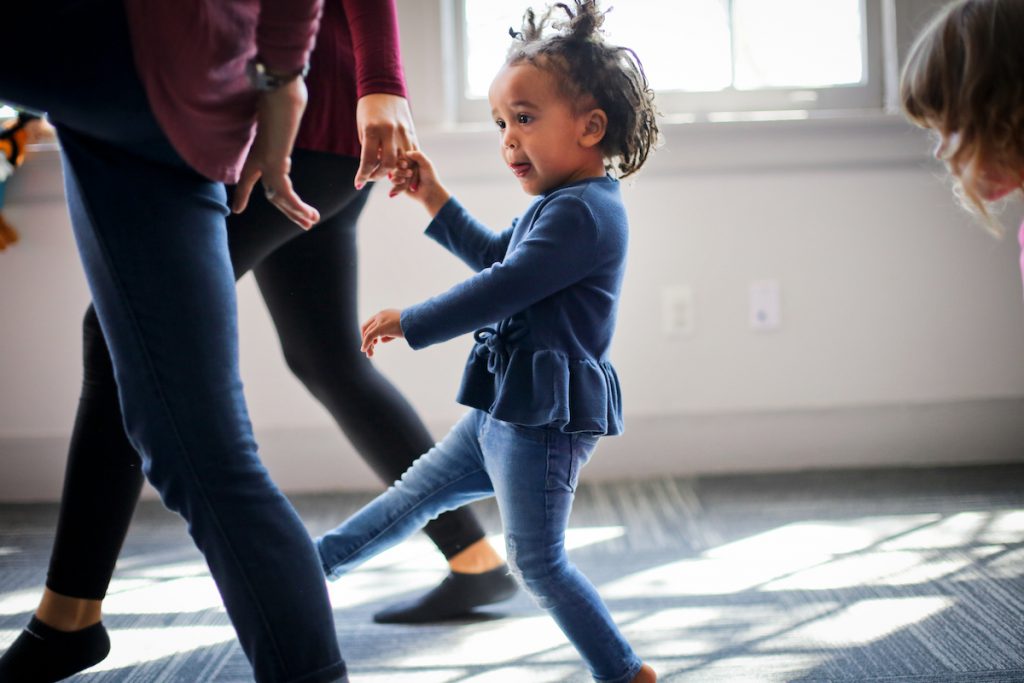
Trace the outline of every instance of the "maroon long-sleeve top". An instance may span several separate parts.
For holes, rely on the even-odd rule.
[[[307,82],[310,95],[296,147],[354,156],[360,152],[355,118],[357,98],[370,93],[406,94],[401,65],[394,0],[325,0],[269,0],[176,0],[125,0],[136,64],[156,118],[178,152],[193,168],[213,180],[235,183],[254,133],[257,94],[251,87],[245,74],[245,64],[258,54],[271,70],[296,71],[309,60],[311,66]]]

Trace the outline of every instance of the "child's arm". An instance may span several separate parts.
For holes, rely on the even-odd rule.
[[[398,329],[412,347],[417,349],[447,340],[506,318],[584,278],[598,264],[597,225],[589,207],[576,197],[567,196],[554,199],[542,210],[525,239],[517,245],[504,261],[487,268],[444,293],[402,311],[399,318]]]
[[[495,233],[471,216],[448,192],[440,181],[431,162],[422,152],[414,150],[406,153],[407,159],[399,162],[399,170],[394,173],[396,185],[389,196],[394,196],[403,192],[423,205],[433,220],[425,233],[478,272],[504,259],[515,224],[501,233]]]

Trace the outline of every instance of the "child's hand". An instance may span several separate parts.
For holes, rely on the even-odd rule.
[[[388,178],[391,182],[392,186],[388,196],[392,198],[406,191],[410,191],[413,186],[418,188],[420,181],[419,166],[408,157],[408,151],[404,151],[400,154],[396,165],[396,169],[388,174]]]
[[[404,153],[398,164],[398,168],[392,175],[393,188],[388,195],[392,197],[404,192],[409,196],[423,204],[432,218],[436,215],[448,200],[450,195],[439,180],[433,166],[427,156],[418,150],[410,150]]]
[[[396,338],[404,337],[400,322],[401,311],[397,309],[386,309],[379,312],[366,321],[361,327],[362,341],[361,350],[368,357],[372,357],[374,353],[374,347],[378,342],[385,343],[389,342]]]

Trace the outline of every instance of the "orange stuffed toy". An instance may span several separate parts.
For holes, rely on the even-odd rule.
[[[17,232],[4,217],[2,211],[7,180],[24,160],[27,145],[44,135],[48,125],[39,116],[20,112],[17,117],[6,123],[0,131],[0,251],[19,240]]]

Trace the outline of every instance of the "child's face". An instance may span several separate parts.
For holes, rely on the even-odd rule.
[[[966,162],[954,163],[950,156],[959,146],[960,141],[958,133],[954,131],[947,135],[940,134],[939,141],[934,152],[936,158],[946,164],[949,171],[961,181],[965,187],[974,193],[985,202],[994,202],[1010,194],[1021,187],[1014,179],[997,169],[988,167],[974,162],[973,158],[968,158]]]
[[[592,112],[575,115],[571,102],[560,92],[553,74],[527,63],[504,66],[491,84],[489,95],[493,118],[500,132],[502,157],[528,194],[536,195],[586,177],[600,177],[604,175],[604,162],[599,143],[603,133],[603,124],[599,134],[594,135]]]

